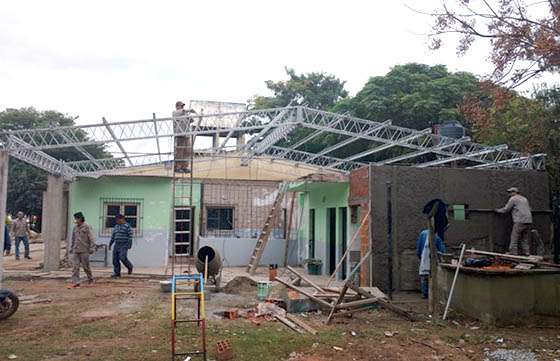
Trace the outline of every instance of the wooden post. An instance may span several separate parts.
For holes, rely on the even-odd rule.
[[[429,312],[434,319],[438,311],[438,299],[436,283],[437,281],[437,254],[436,241],[433,223],[432,222],[432,215],[431,213],[428,219],[429,235],[427,242],[429,242],[430,258],[429,290]]]

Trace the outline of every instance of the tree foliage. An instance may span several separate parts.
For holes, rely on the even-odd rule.
[[[472,135],[477,142],[492,145],[507,144],[510,149],[528,153],[547,153],[547,163],[553,189],[558,189],[560,185],[560,176],[558,166],[560,159],[560,131],[559,127],[560,103],[560,88],[548,89],[544,88],[534,93],[532,98],[528,98],[520,95],[514,91],[506,89],[490,82],[483,82],[478,92],[470,96],[460,105],[459,109],[471,125]]]
[[[528,3],[522,0],[480,0],[476,1],[462,0],[444,0],[440,9],[430,14],[435,19],[431,36],[431,48],[436,49],[441,47],[443,36],[447,34],[458,34],[457,54],[462,55],[468,51],[476,39],[486,39],[490,41],[491,48],[490,59],[494,67],[491,79],[500,84],[505,84],[515,87],[544,72],[558,72],[560,64],[560,2],[556,0],[539,1]]]
[[[10,157],[8,185],[7,211],[13,214],[21,210],[28,214],[41,215],[42,207],[42,193],[46,188],[46,173],[33,166]],[[67,126],[73,125],[76,118],[54,111],[38,111],[33,107],[17,109],[10,109],[0,112],[0,130],[13,130]],[[50,155],[66,161],[81,160],[85,157],[74,148],[63,148],[44,151]],[[101,146],[86,146],[86,150],[95,157],[100,158],[111,156]],[[86,133],[80,133],[77,137],[87,138]]]
[[[348,92],[344,88],[345,82],[330,74],[314,72],[305,74],[297,74],[294,69],[284,68],[289,80],[275,81],[269,80],[265,82],[266,86],[273,94],[273,96],[256,96],[253,100],[254,104],[254,108],[259,109],[282,107],[290,104],[295,105],[305,105],[317,109],[325,110],[330,108],[338,101],[348,96]]]
[[[464,100],[465,96],[478,88],[478,80],[474,75],[464,72],[450,73],[444,65],[431,66],[423,64],[411,63],[404,65],[398,65],[392,68],[386,75],[372,77],[358,93],[354,98],[341,101],[333,108],[337,111],[347,111],[356,116],[367,119],[379,121],[392,120],[393,124],[416,129],[423,129],[450,119],[464,121],[457,109],[458,105]]]

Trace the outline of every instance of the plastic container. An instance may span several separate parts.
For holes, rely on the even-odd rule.
[[[271,281],[258,281],[257,284],[257,299],[261,301],[265,301],[268,296],[270,289],[271,285]]]
[[[309,263],[307,264],[308,274],[311,275],[321,275],[322,265],[323,264],[315,263]]]

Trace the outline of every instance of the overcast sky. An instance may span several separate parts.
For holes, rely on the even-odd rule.
[[[370,76],[383,75],[394,65],[412,62],[447,65],[451,71],[464,70],[481,75],[491,68],[485,61],[487,49],[483,43],[477,44],[467,57],[457,58],[453,44],[437,52],[428,51],[426,37],[421,34],[429,31],[430,19],[409,10],[403,1],[303,1],[231,1],[40,1],[19,0],[3,3],[0,13],[0,109],[33,106],[41,110],[51,109],[78,116],[79,124],[96,123],[104,116],[110,121],[117,121],[150,118],[153,112],[160,116],[169,116],[176,100],[196,99],[244,102],[256,94],[267,94],[263,81],[285,79],[284,66],[293,67],[299,72],[322,71],[334,74],[347,82],[347,88],[352,95],[361,88]],[[425,0],[414,4],[426,11],[437,7],[439,0]]]

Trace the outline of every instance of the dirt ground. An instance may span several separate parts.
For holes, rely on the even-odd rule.
[[[319,331],[317,336],[297,334],[280,323],[269,321],[258,326],[245,319],[225,320],[215,313],[232,307],[249,308],[256,304],[256,292],[240,295],[219,293],[211,295],[207,302],[207,330],[210,359],[215,359],[215,343],[226,338],[232,341],[237,361],[278,361],[283,360],[306,361],[374,360],[485,360],[487,354],[498,349],[516,349],[532,351],[539,360],[560,360],[560,330],[558,319],[540,319],[522,327],[512,328],[497,328],[485,326],[470,320],[455,318],[454,322],[433,321],[428,319],[412,323],[384,310],[373,310],[356,314],[352,319],[342,319],[332,325],[324,326],[325,314],[309,313],[300,317]],[[71,290],[65,289],[65,280],[19,278],[6,280],[5,286],[12,288],[26,301],[12,318],[1,322],[0,360],[40,360],[51,361],[92,360],[153,361],[170,360],[170,296],[159,291],[159,281],[147,279],[99,279],[95,286]],[[426,307],[413,295],[402,295],[398,304],[421,313]],[[180,332],[178,346],[184,349],[192,348],[197,338],[190,330]],[[190,305],[183,305],[183,310],[189,310]]]

